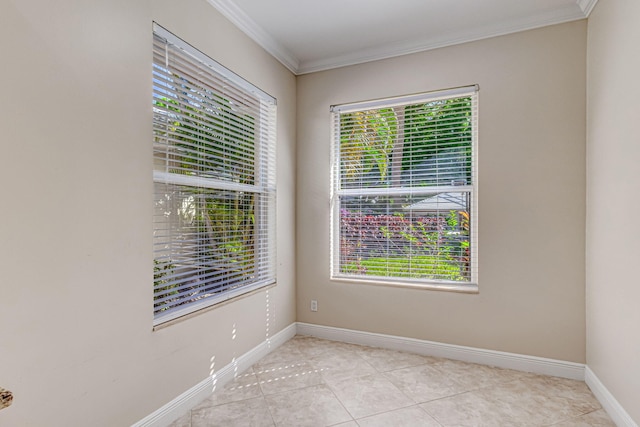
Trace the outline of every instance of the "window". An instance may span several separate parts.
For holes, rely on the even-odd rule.
[[[477,106],[477,86],[338,106],[332,107],[333,130],[332,253],[331,278],[421,287],[469,291],[477,289],[476,186]]]
[[[153,68],[153,89],[154,229],[153,233],[154,273],[154,324],[159,324],[275,282],[275,99],[231,72],[161,27],[154,23]]]

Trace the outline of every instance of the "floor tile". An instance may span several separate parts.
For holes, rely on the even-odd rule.
[[[348,379],[340,382],[330,384],[331,388],[345,407],[354,418],[360,418],[408,406],[412,406],[415,403],[405,395],[395,386],[389,381],[381,375],[370,375],[362,377]]]
[[[446,373],[430,365],[421,365],[419,366],[411,367],[387,372],[383,374],[387,378],[403,392],[417,403],[426,402],[432,400],[450,396],[467,391],[464,386],[454,380]]]
[[[191,413],[189,412],[181,417],[177,420],[170,424],[168,427],[191,427]]]
[[[258,378],[252,370],[244,374],[239,375],[236,379],[225,385],[222,389],[218,390],[209,396],[209,397],[193,408],[195,410],[218,405],[262,396]]]
[[[517,427],[539,426],[574,427],[614,427],[613,423],[584,382],[533,374],[481,365],[326,340],[312,337],[296,336],[278,348],[173,423],[170,427],[232,426],[325,426],[340,427],[393,426],[462,427],[466,426]]]
[[[263,358],[257,363],[252,366],[257,370],[259,370],[265,365],[276,363],[281,363],[301,360],[305,358],[301,352],[295,340],[290,340],[279,347],[275,349],[269,354]]]
[[[192,411],[191,423],[191,427],[244,427],[248,426],[263,427],[271,427],[275,426],[264,398],[261,397],[252,399],[215,406]]]
[[[454,381],[462,386],[465,391],[469,391],[480,388],[501,383],[512,381],[526,377],[527,375],[534,376],[522,372],[483,365],[447,359],[439,359],[434,362],[433,366],[441,371]]]
[[[317,385],[311,387],[270,395],[266,397],[267,404],[277,427],[330,426],[352,420],[352,418],[331,390],[325,385]]]
[[[310,360],[311,365],[317,368],[323,378],[327,382],[338,382],[350,378],[363,376],[378,373],[375,368],[368,363],[355,352],[345,351],[336,353],[325,353]]]
[[[581,381],[555,377],[537,375],[529,379],[522,379],[528,383],[533,382],[540,393],[548,393],[559,398],[565,398],[569,400],[584,413],[599,409],[602,407],[584,381]]]
[[[553,425],[553,427],[616,427],[615,423],[611,420],[605,411],[601,409],[602,410],[597,410],[584,415],[567,420]]]
[[[478,392],[467,392],[458,395],[429,402],[419,405],[444,427],[485,427],[507,426],[511,427],[540,426],[541,419],[534,416],[519,406],[496,400],[487,399]]]
[[[438,360],[437,358],[415,354],[391,350],[378,348],[362,347],[358,352],[358,354],[378,371],[383,372],[421,365],[434,362]]]
[[[337,349],[350,349],[355,350],[355,346],[351,344],[305,336],[297,336],[292,339],[296,344],[300,352],[306,357],[314,357],[328,353],[335,353]]]
[[[524,408],[535,408],[537,412],[544,415],[544,424],[563,421],[602,408],[584,382],[560,378],[543,376],[530,377],[511,382],[488,387],[481,390],[484,396],[488,398],[501,401]]]
[[[441,425],[424,410],[417,406],[409,407],[387,412],[369,417],[358,419],[357,422],[360,427],[387,427],[391,426],[430,427],[441,427]]]
[[[254,369],[258,379],[260,387],[264,395],[273,394],[320,384],[324,382],[318,369],[314,368],[310,363],[303,361],[293,361],[278,363],[266,364]]]
[[[331,341],[315,337],[307,336],[296,335],[289,341],[295,344],[300,351],[306,356],[313,356],[327,351],[327,346]]]

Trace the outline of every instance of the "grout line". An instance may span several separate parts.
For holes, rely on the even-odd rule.
[[[334,425],[352,421],[359,425],[357,421],[409,408],[417,407],[428,417],[439,425],[444,425],[421,405],[453,398],[465,394],[471,394],[482,395],[482,390],[494,387],[502,387],[507,384],[521,382],[527,384],[527,378],[503,378],[490,376],[497,381],[484,386],[472,387],[456,393],[422,402],[417,401],[406,393],[389,378],[387,374],[399,370],[417,368],[423,366],[427,366],[446,376],[451,372],[456,370],[455,365],[451,367],[439,366],[426,359],[424,363],[388,370],[379,370],[361,355],[360,349],[367,349],[378,350],[378,348],[360,344],[356,344],[359,348],[349,352],[345,356],[359,364],[363,362],[374,370],[374,373],[365,374],[339,380],[338,383],[369,377],[381,379],[392,385],[393,389],[413,403],[409,405],[357,418],[351,413],[336,393],[336,389],[319,373],[321,382],[317,384],[307,385],[266,395],[261,385],[266,382],[260,379],[255,367],[260,361],[256,362],[244,371],[240,378],[251,369],[252,375],[256,377],[257,386],[260,391],[260,396],[236,400],[212,406],[213,407],[221,406],[253,399],[262,399],[268,410],[274,426],[278,426],[273,413],[266,401],[268,396],[273,396],[296,393],[313,387],[322,386],[327,389],[345,411],[351,419]],[[288,366],[298,366],[307,363],[312,371],[317,372],[323,370],[316,363],[324,357],[331,357],[331,349],[318,355],[311,355],[300,351],[301,356],[295,359],[281,362],[272,362]],[[562,422],[579,418],[603,408],[598,408],[566,419],[546,420],[555,424],[544,424],[546,425],[554,425]],[[193,422],[194,410],[189,410],[189,417],[190,426]],[[326,342],[321,345],[331,346],[334,341],[316,338]],[[262,374],[277,371],[276,370],[259,370]],[[471,362],[462,362],[468,365],[476,365]],[[285,369],[284,375],[278,378],[287,378]],[[237,378],[226,384],[231,385]],[[388,351],[382,347],[381,351]],[[223,388],[217,392],[223,392]]]

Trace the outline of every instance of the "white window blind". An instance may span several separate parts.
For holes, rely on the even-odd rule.
[[[162,323],[275,282],[275,99],[231,72],[161,27],[154,24],[153,77],[154,233],[154,324]]]
[[[459,289],[477,286],[477,197],[476,186],[477,106],[477,86],[343,105],[332,107],[333,127],[332,255],[331,278],[378,282],[411,286],[423,286]]]

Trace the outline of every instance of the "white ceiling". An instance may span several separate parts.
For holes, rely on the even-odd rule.
[[[294,73],[301,74],[391,57],[539,27],[586,18],[594,7],[597,0],[326,0],[319,1],[303,0],[207,0],[217,9]]]

